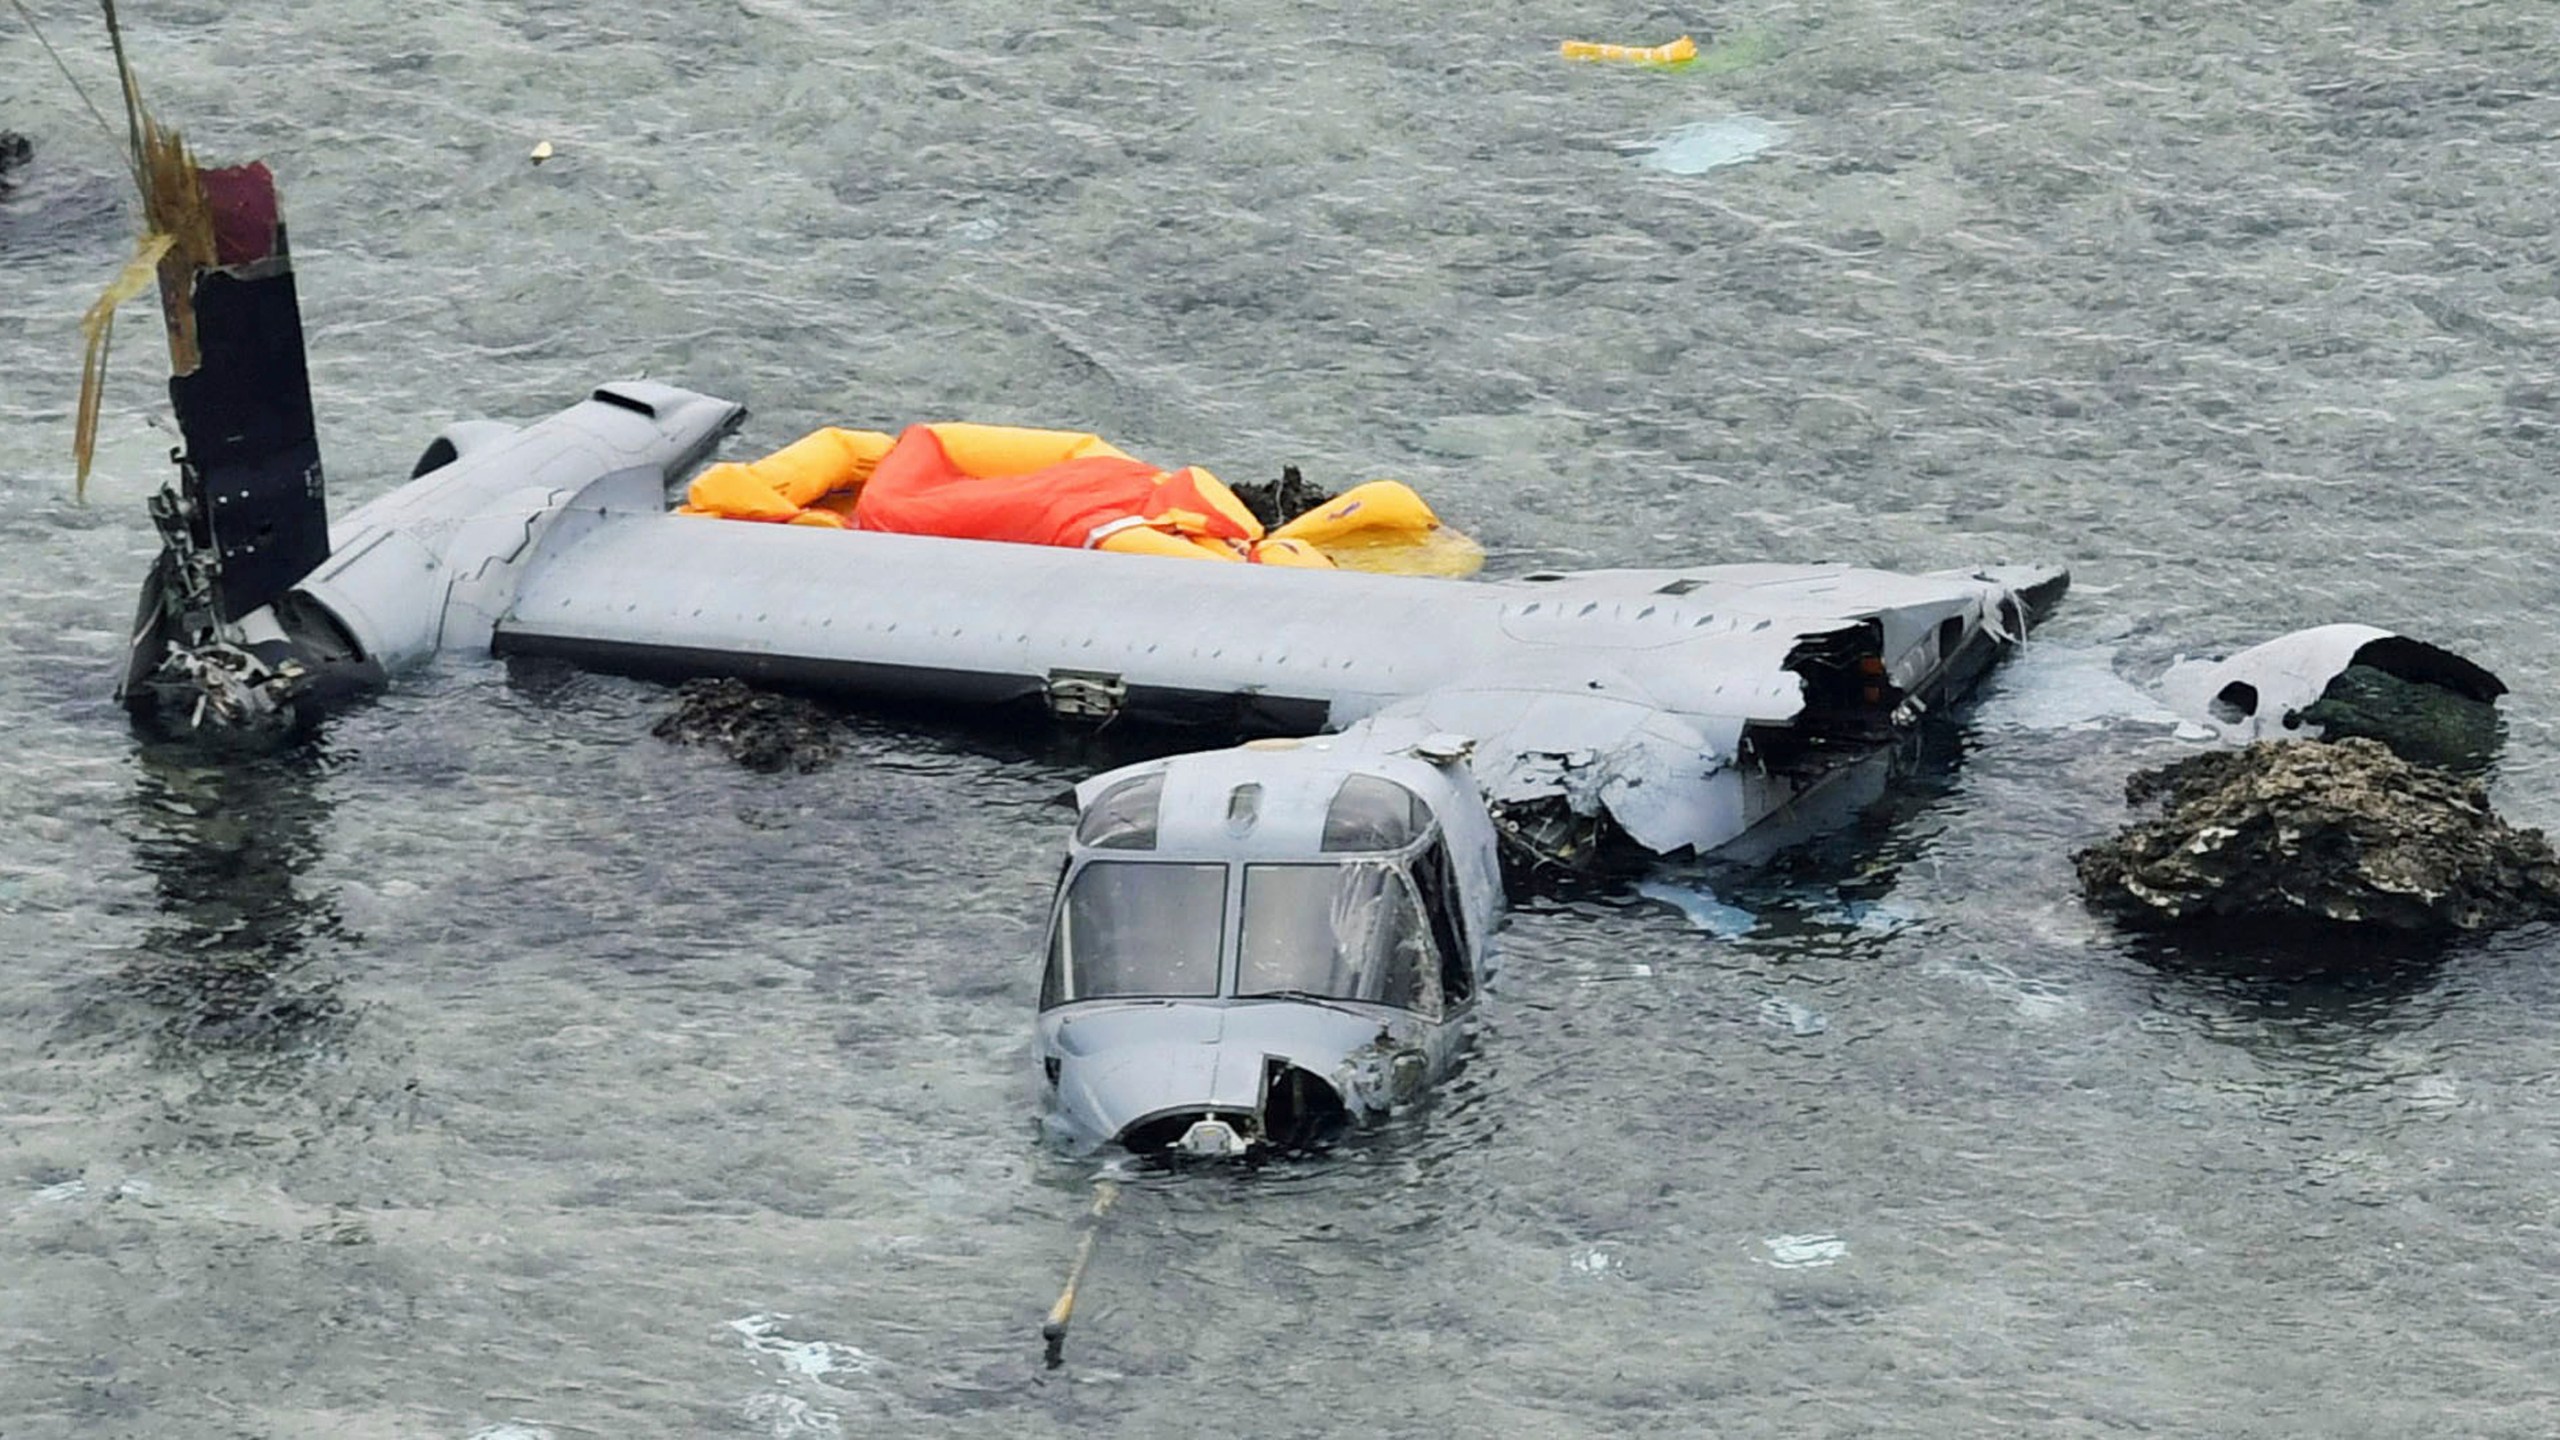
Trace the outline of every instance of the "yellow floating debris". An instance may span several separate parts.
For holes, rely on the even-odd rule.
[[[1642,47],[1587,41],[1564,41],[1560,47],[1563,58],[1575,60],[1608,61],[1647,65],[1668,66],[1683,64],[1695,60],[1699,52],[1693,38],[1685,35],[1671,42],[1651,47]]]
[[[553,144],[546,139],[539,142],[531,148],[529,158],[532,164],[538,166],[553,157],[555,150]]]

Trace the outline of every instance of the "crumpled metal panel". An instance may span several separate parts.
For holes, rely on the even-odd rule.
[[[1749,828],[1742,788],[1731,770],[1745,721],[1739,716],[1684,715],[1665,709],[1634,681],[1612,672],[1610,682],[1575,691],[1548,690],[1531,681],[1455,686],[1429,692],[1389,712],[1477,739],[1471,765],[1489,797],[1509,805],[1560,796],[1579,815],[1609,814],[1637,843],[1664,853],[1688,846],[1708,848]]]
[[[1605,571],[1556,579],[1557,602],[1506,612],[1506,629],[1563,633],[1586,623],[1629,638],[1615,659],[1585,653],[1536,656],[1414,696],[1383,711],[1476,738],[1475,770],[1489,797],[1509,805],[1559,798],[1578,816],[1606,815],[1635,842],[1657,852],[1713,851],[1736,841],[1796,799],[1805,786],[1739,762],[1745,725],[1783,723],[1803,710],[1803,682],[1783,663],[1800,642],[1870,618],[1880,626],[1885,664],[1897,683],[1915,683],[1943,661],[1938,629],[1953,618],[1965,634],[2018,640],[2027,618],[2010,585],[2049,581],[2052,572],[1983,570],[1908,576],[1836,566],[1735,565],[1691,571]],[[1642,642],[1683,630],[1691,637],[1676,644]]]

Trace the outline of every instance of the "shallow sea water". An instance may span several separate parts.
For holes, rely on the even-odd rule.
[[[2062,614],[1944,741],[1950,763],[1889,818],[1756,880],[1664,869],[1642,892],[1525,907],[1473,1063],[1436,1103],[1324,1161],[1136,1183],[1106,1225],[1065,1369],[1041,1372],[1036,1329],[1078,1235],[1090,1172],[1036,1139],[1032,952],[1071,781],[1108,759],[1057,737],[867,719],[834,771],[767,780],[648,738],[660,689],[456,656],[279,759],[221,764],[138,746],[109,700],[170,438],[148,308],[129,309],[88,505],[69,498],[77,318],[128,248],[115,155],[14,17],[0,26],[0,123],[36,140],[27,189],[0,205],[0,721],[0,1436],[537,1436],[1139,1433],[2539,1435],[2560,1429],[2560,942],[2532,930],[2375,974],[2280,982],[2126,940],[2080,909],[2066,853],[2118,822],[2123,774],[2182,749],[2163,725],[2105,718],[2170,661],[2327,619],[2362,618],[2464,649],[2514,685],[2494,797],[2520,823],[2560,822],[2553,613],[2560,443],[2560,9],[2513,0],[2113,7],[1836,0],[1688,10],[1504,3],[1439,14],[1332,5],[828,7],[805,3],[332,5],[283,15],[191,0],[136,0],[126,14],[152,102],[211,158],[265,157],[286,188],[329,471],[341,507],[385,490],[446,418],[545,414],[604,377],[642,372],[751,403],[746,451],[815,426],[952,416],[1093,427],[1144,455],[1241,477],[1406,478],[1489,544],[1495,569],[1691,560],[2065,561],[2080,582]],[[1720,74],[1562,64],[1562,37],[1656,42],[1686,31],[1753,57]],[[1680,176],[1641,163],[1659,137],[1742,116],[1781,137],[1749,161]],[[94,91],[111,92],[82,6],[35,3]]]

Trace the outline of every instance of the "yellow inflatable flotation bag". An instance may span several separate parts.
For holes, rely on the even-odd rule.
[[[1337,567],[1381,573],[1422,574],[1459,577],[1481,570],[1484,552],[1471,538],[1441,523],[1432,508],[1409,486],[1387,479],[1360,484],[1272,530],[1274,540],[1292,540],[1318,547]]]

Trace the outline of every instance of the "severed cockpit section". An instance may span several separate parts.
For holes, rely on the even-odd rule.
[[[1052,915],[1042,987],[1040,1033],[1054,1098],[1051,1126],[1075,1141],[1210,1155],[1309,1145],[1350,1117],[1380,1113],[1411,1097],[1457,1062],[1460,1020],[1474,1005],[1503,905],[1494,837],[1459,744],[1391,721],[1306,741],[1272,741],[1152,762],[1089,781]]]

